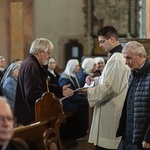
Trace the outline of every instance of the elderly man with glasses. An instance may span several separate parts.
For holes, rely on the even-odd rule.
[[[20,69],[17,81],[16,94],[14,108],[14,114],[17,119],[17,124],[27,125],[31,123],[35,120],[35,104],[36,100],[42,96],[42,94],[49,91],[53,93],[58,97],[68,96],[72,96],[74,92],[68,87],[71,85],[66,85],[62,87],[49,84],[48,82],[48,78],[45,70],[43,66],[47,64],[49,59],[52,57],[52,52],[54,47],[52,43],[52,42],[47,39],[43,38],[38,38],[33,41],[31,45],[29,53],[31,54],[22,62]]]
[[[8,103],[6,98],[2,97],[0,97],[0,150],[28,150],[28,147],[22,143],[18,141],[12,140],[13,134],[14,133],[13,129],[14,121],[12,111]]]

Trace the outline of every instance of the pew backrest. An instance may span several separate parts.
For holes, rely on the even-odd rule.
[[[42,97],[37,100],[35,104],[35,121],[43,121],[53,119],[57,118],[56,119],[58,119],[58,118],[61,119],[59,117],[62,116],[61,120],[62,118],[62,120],[65,119],[64,116],[64,114],[61,102],[60,103],[59,99],[56,98],[53,93],[49,92],[47,92],[43,94]]]

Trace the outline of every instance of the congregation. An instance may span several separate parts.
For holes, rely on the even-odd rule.
[[[35,39],[32,43],[29,51],[29,55],[25,60],[15,59],[10,65],[6,66],[5,58],[0,55],[0,107],[7,108],[8,113],[11,118],[15,117],[16,118],[14,127],[31,125],[35,120],[35,103],[44,93],[49,92],[53,93],[58,100],[64,98],[61,102],[64,113],[71,112],[74,114],[70,117],[65,119],[67,121],[60,126],[60,137],[62,141],[70,139],[74,141],[84,137],[88,137],[87,142],[93,144],[95,150],[139,150],[150,149],[150,105],[149,101],[150,89],[150,65],[144,46],[138,42],[134,41],[128,42],[123,48],[119,41],[119,35],[116,29],[112,26],[105,26],[99,30],[97,34],[100,48],[101,46],[109,55],[107,62],[102,56],[90,57],[84,58],[80,63],[78,59],[71,59],[67,62],[64,70],[60,72],[56,69],[57,63],[52,54],[54,47],[52,42],[45,38],[41,38]],[[10,121],[6,115],[5,120],[0,108],[0,146],[5,147],[12,144],[13,133],[12,120]],[[3,144],[2,140],[5,135],[3,129],[6,125],[8,120],[9,124],[10,122],[11,134],[8,139],[7,144]],[[93,121],[89,122],[89,108],[93,107],[92,120]],[[89,86],[89,87],[84,88],[85,84]],[[94,83],[92,87],[90,87],[92,82]]]

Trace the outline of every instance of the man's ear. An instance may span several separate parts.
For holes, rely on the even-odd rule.
[[[115,42],[115,38],[112,36],[111,35],[110,39],[113,44]]]

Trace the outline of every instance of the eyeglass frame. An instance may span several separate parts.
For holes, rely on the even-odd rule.
[[[109,37],[108,39],[101,40],[100,39],[99,44],[104,44],[106,40],[109,40]]]
[[[14,117],[6,116],[0,115],[0,124],[1,126],[4,122],[9,121],[7,122],[12,122],[12,124],[15,120]]]

